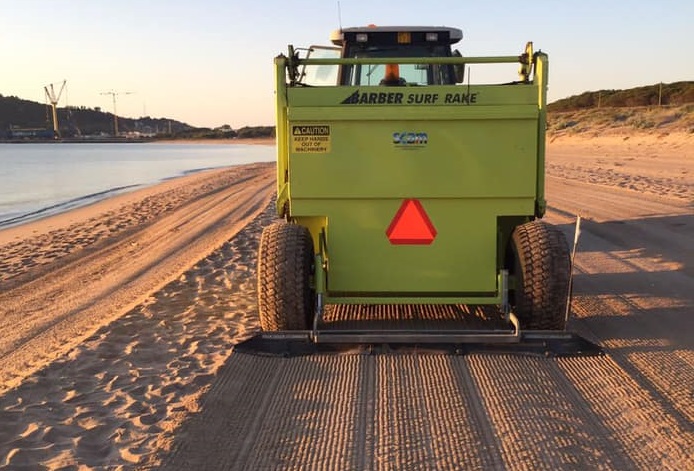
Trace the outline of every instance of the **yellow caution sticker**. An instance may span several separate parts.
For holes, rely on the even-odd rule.
[[[292,125],[291,140],[291,151],[294,153],[329,153],[331,149],[331,127],[328,125],[319,125],[314,124],[310,125]]]

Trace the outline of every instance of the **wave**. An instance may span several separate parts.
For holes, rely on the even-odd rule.
[[[5,219],[0,219],[0,228],[5,228],[21,224],[64,212],[68,210],[87,205],[107,198],[142,186],[138,184],[121,186],[82,196],[47,206]]]
[[[174,175],[162,178],[160,181],[163,182],[190,175],[192,174],[210,170],[218,169],[233,166],[233,165],[226,164],[221,166],[212,166],[183,170],[179,173]]]

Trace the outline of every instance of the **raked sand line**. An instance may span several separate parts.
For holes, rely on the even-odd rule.
[[[0,466],[42,465],[51,468],[80,465],[98,468],[153,464],[155,453],[167,450],[180,423],[200,407],[199,400],[209,387],[217,370],[229,357],[232,345],[252,334],[258,327],[255,298],[256,289],[255,260],[260,229],[274,217],[274,208],[270,204],[265,211],[227,243],[123,317],[104,327],[67,355],[26,380],[22,385],[0,397]]]

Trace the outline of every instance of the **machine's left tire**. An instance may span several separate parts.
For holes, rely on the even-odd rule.
[[[516,227],[512,235],[513,272],[516,282],[511,294],[512,304],[520,323],[521,329],[542,330],[564,330],[566,323],[566,312],[571,266],[568,246],[562,231],[542,221],[536,220]]]
[[[304,226],[282,222],[269,224],[262,232],[258,253],[258,305],[261,328],[264,331],[307,330],[313,317],[313,311],[315,304],[315,292],[311,285],[311,280],[313,273],[314,255],[313,242],[309,231]]]

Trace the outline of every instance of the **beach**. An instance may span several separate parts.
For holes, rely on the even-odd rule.
[[[40,465],[52,470],[70,466],[125,469],[181,463],[198,466],[225,463],[222,454],[241,449],[238,463],[256,463],[260,468],[279,466],[260,446],[249,448],[243,437],[261,440],[268,433],[238,399],[257,400],[258,410],[282,405],[239,381],[261,370],[249,363],[237,370],[233,346],[258,331],[255,260],[260,231],[274,219],[275,164],[259,163],[195,173],[0,232],[0,468]],[[678,381],[691,387],[694,369],[690,292],[694,266],[692,212],[694,201],[694,134],[584,137],[564,136],[547,140],[547,219],[569,232],[577,214],[585,218],[588,235],[578,262],[577,301],[571,326],[600,345],[614,349],[609,365],[597,363],[596,370],[615,380],[599,384],[568,362],[548,367],[528,363],[527,368],[545,372],[536,377],[539,395],[544,384],[577,382],[557,401],[573,433],[552,435],[534,422],[517,422],[528,434],[550,441],[577,441],[598,429],[600,433],[573,445],[579,464],[633,465],[635,470],[665,463],[664,469],[684,469],[692,464],[692,396],[673,387]],[[332,441],[344,447],[344,466],[378,462],[378,453],[417,448],[416,444],[365,440],[373,453],[351,447],[344,435],[353,424],[342,416],[342,411],[361,410],[347,393],[324,397],[328,423],[317,417],[307,428],[319,438],[330,425]],[[498,460],[514,470],[543,458],[535,448],[513,458],[514,441],[506,420],[525,416],[536,404],[527,403],[524,411],[499,398],[481,396],[488,415],[472,420],[470,430],[488,421],[495,429],[485,440],[498,450]],[[338,384],[333,372],[313,366],[303,373],[290,361],[262,387],[284,389],[286,399],[305,405],[309,399],[291,384]],[[321,467],[329,451],[271,436],[270,443],[284,453],[280,468]],[[436,399],[452,397],[445,382],[411,385],[395,363],[373,374],[395,371],[397,391],[430,390]],[[473,358],[470,371],[479,371],[481,389],[514,373],[490,374],[496,366]],[[446,404],[435,413],[461,436],[471,431],[456,428],[450,412],[476,404]],[[418,417],[416,398],[400,397],[404,405],[392,417]],[[434,427],[420,430],[420,440],[443,440]],[[396,396],[377,395],[374,401],[388,411]],[[361,360],[346,358],[349,372],[360,371]],[[418,462],[421,466],[447,466],[436,457]],[[443,366],[435,360],[420,367],[423,372]],[[645,309],[663,314],[657,319],[642,316]],[[639,321],[625,326],[620,319],[636,316]],[[391,423],[380,416],[385,438]],[[339,386],[356,393],[356,381]],[[300,450],[304,461],[292,461],[293,452]],[[413,462],[393,460],[390,464],[406,467]],[[649,430],[654,420],[662,425],[660,430]],[[479,457],[479,467],[495,465]],[[658,349],[633,348],[657,344]],[[284,383],[287,374],[300,375]],[[664,362],[664,353],[677,359]]]
[[[32,142],[0,145],[0,230],[93,203],[97,201],[173,178],[209,169],[260,162],[275,162],[274,147],[267,145],[248,145],[238,140],[225,140],[222,144],[186,142],[166,143],[158,142],[140,143],[66,143],[62,142],[44,143]]]

